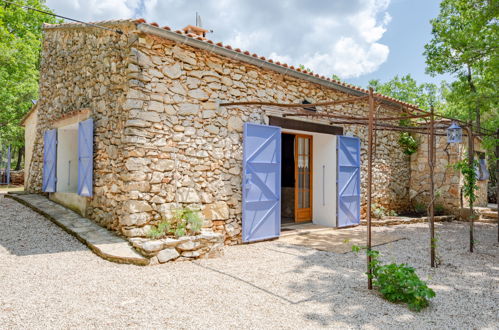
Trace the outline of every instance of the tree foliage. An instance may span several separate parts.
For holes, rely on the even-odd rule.
[[[0,3],[0,10],[0,130],[0,142],[20,146],[24,144],[22,135],[23,131],[19,125],[21,119],[32,106],[32,100],[37,99],[39,72],[39,65],[43,23],[55,23],[59,21],[52,16],[27,10],[9,3]],[[10,0],[14,2],[46,11],[50,11],[41,0]]]
[[[443,107],[443,103],[441,89],[436,84],[426,83],[418,84],[409,74],[401,77],[397,76],[385,83],[383,83],[379,80],[373,80],[369,81],[369,87],[373,87],[376,92],[399,99],[399,100],[417,105],[423,109],[429,110],[432,106],[438,110]],[[407,132],[401,132],[400,134],[399,143],[404,153],[410,155],[416,152],[419,146],[419,143],[413,135]],[[402,126],[411,126],[412,124],[410,120],[403,120],[398,123]]]
[[[441,88],[435,84],[427,83],[418,84],[414,78],[409,74],[401,77],[397,75],[392,79],[384,83],[377,79],[369,81],[369,87],[373,87],[376,92],[393,97],[402,101],[417,105],[422,109],[429,110],[431,106],[437,108],[442,108],[443,99],[442,98]]]
[[[498,46],[499,41],[498,32],[499,2],[492,0],[443,0],[440,5],[440,12],[437,18],[431,21],[433,38],[425,47],[425,52],[427,67],[427,72],[433,75],[448,73],[455,77],[455,81],[447,85],[445,96],[447,101],[445,111],[449,115],[469,121],[474,121],[476,126],[496,129],[499,125],[498,102],[497,92],[498,88],[499,67]]]

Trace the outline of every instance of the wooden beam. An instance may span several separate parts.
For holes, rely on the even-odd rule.
[[[334,135],[343,135],[343,128],[341,127],[322,124],[312,123],[298,120],[294,120],[281,117],[273,116],[269,116],[269,125],[276,126],[286,129],[296,130]]]

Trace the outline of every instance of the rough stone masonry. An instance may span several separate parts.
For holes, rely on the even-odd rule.
[[[94,197],[88,198],[87,217],[130,238],[143,238],[152,226],[179,206],[186,205],[200,208],[204,217],[204,228],[223,234],[225,244],[241,243],[241,216],[242,129],[245,122],[268,123],[268,115],[277,113],[255,107],[217,107],[217,101],[262,101],[300,104],[305,99],[315,102],[345,99],[352,95],[304,80],[285,75],[156,36],[141,33],[133,21],[116,21],[106,25],[124,31],[123,35],[77,24],[45,25],[42,55],[38,120],[29,187],[31,192],[41,192],[43,152],[43,132],[59,119],[80,109],[90,109],[95,124],[94,149]],[[410,161],[398,144],[399,132],[377,131],[374,160],[374,202],[397,211],[405,210],[409,204]],[[366,127],[345,125],[344,130],[362,139],[362,188],[366,183]],[[335,107],[335,113],[348,115],[367,116],[368,102]],[[366,204],[363,194],[362,205],[364,211]],[[379,114],[389,114],[383,108]],[[328,124],[323,119],[315,121]]]

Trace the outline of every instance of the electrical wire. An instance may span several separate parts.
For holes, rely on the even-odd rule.
[[[114,32],[121,35],[123,34],[123,31],[117,29],[117,30],[98,25],[97,24],[89,23],[63,16],[52,13],[35,8],[29,6],[23,5],[10,1],[4,0],[0,0],[1,1],[8,4],[14,5],[20,7],[24,9],[35,11],[41,13],[52,16],[79,23],[90,26],[106,30]]]

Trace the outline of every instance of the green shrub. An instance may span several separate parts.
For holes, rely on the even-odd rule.
[[[373,216],[378,219],[380,219],[384,216],[387,215],[386,209],[382,206],[375,203],[373,204],[371,204],[371,210],[372,216]]]
[[[421,203],[415,203],[414,207],[414,211],[418,214],[421,215],[423,215],[427,213],[427,208],[425,204]]]
[[[439,204],[435,204],[434,209],[434,214],[437,215],[443,215],[445,213],[445,209],[443,205]]]
[[[181,237],[187,235],[195,235],[199,233],[201,229],[202,225],[202,221],[199,210],[186,207],[179,209],[175,210],[174,215],[172,219],[166,219],[163,217],[162,221],[155,227],[154,227],[149,231],[148,236],[152,238],[160,238],[166,236],[170,236]]]
[[[432,289],[428,287],[426,283],[419,278],[414,269],[406,264],[397,264],[393,263],[386,265],[382,265],[379,259],[380,252],[373,250],[366,252],[371,258],[370,268],[373,274],[368,274],[373,280],[373,286],[378,289],[384,298],[393,303],[403,302],[408,304],[409,309],[416,311],[420,311],[429,305],[429,299],[433,298],[436,294]],[[360,250],[359,246],[355,246],[351,248],[356,253]]]
[[[388,210],[384,207],[378,204],[374,203],[372,204],[371,205],[371,215],[378,219],[380,219],[385,216],[397,216],[397,213],[393,210]]]
[[[414,153],[418,150],[419,144],[418,142],[410,133],[406,132],[402,132],[400,135],[399,141],[398,141],[403,150],[404,153],[408,155],[412,155]]]

